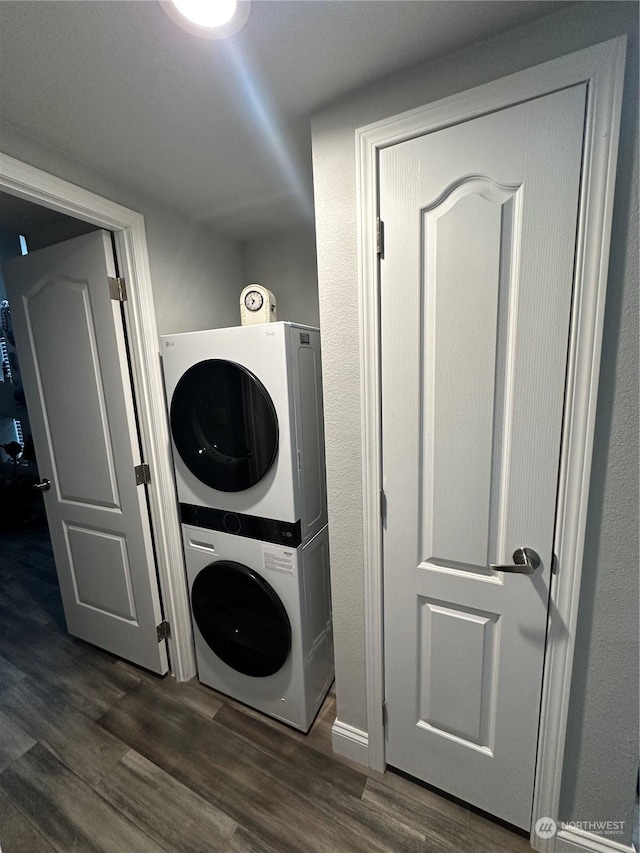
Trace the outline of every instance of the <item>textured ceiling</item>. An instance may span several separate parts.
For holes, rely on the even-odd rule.
[[[202,40],[178,27],[155,0],[48,0],[44,2],[0,1],[0,119],[103,173],[233,237],[241,240],[294,226],[312,217],[312,197],[309,116],[314,109],[372,80],[546,14],[567,3],[456,0],[253,0],[245,29],[229,40]]]

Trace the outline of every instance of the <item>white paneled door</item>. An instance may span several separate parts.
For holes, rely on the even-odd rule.
[[[110,279],[114,277],[114,258],[109,234],[100,230],[10,261],[4,268],[28,410],[41,477],[51,485],[43,494],[69,633],[160,674],[167,671],[166,640],[158,640],[157,626],[162,620],[145,486],[137,485],[135,469],[141,462],[123,321],[120,302],[111,298]]]
[[[385,225],[384,257],[381,261],[382,419],[383,477],[387,511],[383,536],[385,616],[385,686],[387,717],[387,762],[519,827],[530,827],[553,545],[580,184],[586,87],[582,84],[392,146],[380,152],[380,213]]]

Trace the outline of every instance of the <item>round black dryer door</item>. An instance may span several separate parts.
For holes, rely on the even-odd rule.
[[[243,674],[256,677],[265,677],[277,673],[287,660],[291,647],[291,627],[284,605],[272,587],[258,574],[242,564],[222,560],[210,564],[199,572],[192,587],[191,602],[195,621],[204,639],[216,655],[230,667]]]
[[[171,429],[177,451],[187,467],[201,482],[220,491],[233,492],[246,490],[261,480],[274,462],[278,447],[278,421],[274,405],[266,389],[252,373],[240,365],[224,360],[212,359],[199,362],[186,371],[177,384],[172,398],[170,410]]]

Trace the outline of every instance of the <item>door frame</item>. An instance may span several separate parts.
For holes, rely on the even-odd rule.
[[[178,518],[168,424],[160,362],[159,340],[156,322],[144,219],[142,215],[0,152],[0,189],[23,199],[114,232],[120,272],[127,284],[127,327],[132,365],[132,373],[144,459],[150,465],[151,479],[148,489],[150,511],[164,616],[171,626],[168,647],[171,671],[178,681],[186,681],[195,675],[195,659],[192,642],[189,603],[184,564],[180,523]]]
[[[554,549],[560,569],[552,579],[532,819],[532,828],[539,817],[548,816],[557,820],[568,714],[593,449],[619,132],[627,37],[622,36],[356,130],[356,195],[358,230],[358,256],[363,468],[366,675],[368,732],[366,736],[369,767],[381,771],[385,769],[383,575],[381,505],[382,492],[379,273],[378,242],[378,151],[389,146],[570,86],[587,82],[587,108],[570,340]],[[573,836],[561,829],[552,839],[539,839],[532,831],[531,845],[541,853],[562,848]]]

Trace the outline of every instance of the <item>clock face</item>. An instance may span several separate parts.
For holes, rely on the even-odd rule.
[[[246,307],[249,311],[257,311],[262,307],[263,303],[263,297],[261,293],[257,291],[253,290],[247,293],[244,298],[244,303]]]

